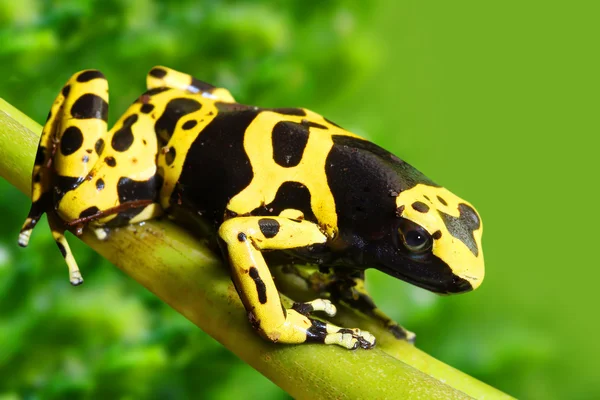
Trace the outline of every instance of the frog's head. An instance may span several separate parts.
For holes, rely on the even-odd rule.
[[[381,269],[390,274],[431,291],[442,294],[459,293],[475,289],[481,284],[484,276],[484,264],[481,246],[482,226],[480,217],[471,205],[442,187],[421,183],[400,193],[396,199],[396,220],[390,237],[394,251],[389,247],[379,259]]]

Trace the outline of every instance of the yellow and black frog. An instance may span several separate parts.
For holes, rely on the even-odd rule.
[[[54,237],[68,265],[71,284],[80,284],[83,280],[63,233],[68,229],[78,234],[87,226],[101,238],[108,237],[111,228],[144,221],[182,208],[203,216],[214,229],[233,280],[254,328],[269,341],[285,343],[317,342],[350,348],[372,348],[375,337],[367,331],[339,327],[310,317],[310,312],[321,311],[333,316],[337,310],[330,300],[323,298],[284,309],[264,255],[278,253],[305,263],[318,264],[324,272],[323,291],[334,300],[341,301],[379,319],[399,338],[413,339],[414,335],[400,327],[377,308],[364,287],[364,269],[374,268],[423,288],[442,294],[466,292],[480,286],[485,272],[481,246],[482,222],[473,206],[437,185],[400,158],[309,110],[300,108],[263,108],[238,104],[229,92],[167,67],[154,67],[147,76],[147,90],[108,131],[108,84],[102,72],[87,69],[74,75],[62,89],[52,107],[42,133],[33,171],[33,205],[19,237],[19,244],[26,247],[33,229],[45,211]]]

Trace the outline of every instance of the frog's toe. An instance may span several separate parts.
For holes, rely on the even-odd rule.
[[[81,271],[72,271],[74,272],[70,273],[70,281],[71,285],[76,286],[78,286],[82,284],[84,280],[80,272]]]
[[[20,247],[27,247],[31,236],[32,230],[28,229],[29,230],[23,230],[19,235],[18,239],[18,243]]]
[[[414,344],[416,340],[416,334],[412,332],[408,331],[406,331],[406,339],[409,343]]]
[[[408,342],[412,344],[414,344],[416,338],[416,334],[412,332],[407,330],[395,323],[392,325],[388,326],[388,330],[393,334],[395,338],[402,340],[406,340]]]
[[[96,227],[98,228],[94,228],[93,231],[94,234],[98,240],[103,241],[107,239],[108,235],[108,230],[104,227]]]
[[[376,343],[376,337],[367,331],[363,331],[359,329],[353,329],[341,328],[336,332],[328,334],[325,340],[325,344],[336,344],[351,350],[354,350],[360,347],[364,349],[370,349],[374,347]]]
[[[337,310],[335,306],[330,300],[324,299],[317,299],[311,302],[311,303],[313,307],[314,311],[320,311],[324,312],[330,317],[336,316]]]
[[[330,317],[336,316],[337,310],[335,306],[330,300],[324,299],[316,299],[310,302],[302,303],[294,303],[292,308],[301,314],[307,316],[309,316],[311,312],[316,311],[321,311],[326,313]]]

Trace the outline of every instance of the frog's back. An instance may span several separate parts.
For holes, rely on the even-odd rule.
[[[349,138],[357,137],[310,110],[295,108],[267,109],[240,105],[236,103],[217,103],[215,116],[204,115],[211,120],[199,130],[188,146],[176,150],[177,158],[182,151],[185,155],[180,174],[166,180],[166,185],[176,177],[177,183],[171,182],[173,189],[169,196],[170,205],[181,204],[200,213],[218,225],[228,216],[239,215],[282,215],[316,222],[332,234],[337,228],[337,217],[334,198],[328,184],[327,158],[334,145],[334,137],[342,135]],[[179,144],[183,142],[179,136],[186,136],[186,131],[175,132],[171,142]],[[167,172],[173,167],[165,166]]]
[[[390,218],[396,194],[419,183],[431,183],[422,174],[387,151],[343,129],[321,116],[306,109],[267,109],[245,106],[234,103],[215,103],[217,112],[198,133],[185,152],[185,157],[177,183],[170,197],[170,204],[181,204],[200,213],[217,226],[227,217],[237,215],[284,216],[316,222],[333,238],[339,231],[368,236],[381,229]],[[181,133],[175,133],[173,143],[183,142],[176,136]]]

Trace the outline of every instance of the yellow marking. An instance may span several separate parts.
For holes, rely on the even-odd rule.
[[[250,160],[254,175],[250,184],[243,190],[231,199],[227,208],[239,214],[247,214],[259,206],[271,203],[275,198],[278,189],[285,181],[294,181],[305,185],[311,194],[311,207],[322,229],[330,238],[335,236],[337,229],[337,217],[334,198],[328,187],[325,164],[329,152],[333,145],[332,134],[336,134],[359,137],[328,123],[322,117],[312,111],[304,110],[308,113],[306,117],[298,116],[282,115],[275,112],[267,111],[261,112],[254,120],[247,129],[244,138],[244,148]],[[276,163],[273,158],[272,132],[277,122],[286,121],[300,123],[304,120],[314,121],[329,127],[327,130],[311,127],[309,137],[301,161],[297,166],[286,168]]]
[[[145,207],[144,210],[130,220],[130,224],[134,224],[140,222],[150,220],[162,215],[164,210],[156,202]]]
[[[153,68],[162,69],[168,73],[162,78],[158,78],[149,74],[147,76],[147,88],[150,89],[160,87],[167,87],[195,93],[190,86],[192,83],[192,76],[163,66],[157,66]],[[214,88],[208,92],[204,92],[206,96],[210,99],[225,102],[235,102],[235,100],[229,91],[223,88]]]
[[[442,234],[440,240],[434,240],[433,247],[433,254],[443,260],[452,270],[454,274],[470,282],[474,290],[480,285],[484,277],[484,261],[481,242],[483,227],[480,217],[480,227],[473,232],[478,251],[477,258],[466,245],[460,240],[451,235],[437,210],[458,218],[460,214],[458,207],[461,203],[468,205],[474,209],[471,204],[463,200],[444,188],[420,184],[414,187],[401,193],[397,198],[396,203],[398,207],[404,206],[403,212],[401,216],[416,223],[424,228],[431,234],[439,230]],[[431,208],[427,213],[422,213],[413,209],[411,205],[417,201],[423,202]],[[447,202],[446,206],[438,200],[437,195]]]
[[[295,220],[302,220],[304,219],[304,215],[302,211],[294,209],[285,209],[280,212],[279,216]]]
[[[207,99],[191,93],[182,92],[178,97],[182,97],[192,99],[202,104],[202,107],[197,111],[186,115],[179,120],[172,136],[165,147],[170,148],[174,148],[176,155],[172,164],[168,165],[166,162],[166,153],[160,152],[157,158],[157,164],[163,175],[164,181],[160,195],[160,200],[162,207],[167,208],[170,206],[170,197],[181,175],[187,154],[191,146],[198,137],[198,132],[202,132],[211,121],[217,116],[218,112],[213,100]],[[197,124],[194,129],[188,130],[181,129],[182,124],[190,120],[196,120]],[[160,103],[160,112],[164,111],[166,104],[173,96],[166,97],[164,102]]]

